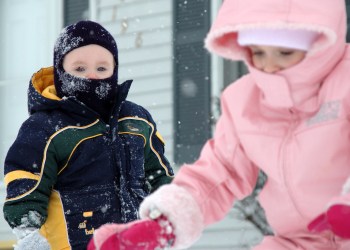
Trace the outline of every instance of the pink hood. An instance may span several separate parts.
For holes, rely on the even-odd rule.
[[[343,55],[345,48],[346,24],[345,1],[341,0],[247,0],[225,0],[211,29],[205,40],[205,45],[209,51],[231,60],[243,60],[247,64],[252,76],[265,96],[264,100],[267,106],[278,108],[295,108],[308,112],[315,112],[317,100],[311,98],[319,89],[321,83],[338,62]],[[237,31],[247,29],[261,28],[304,29],[319,32],[320,36],[313,46],[305,59],[296,66],[272,75],[261,72],[254,69],[247,58],[246,50],[237,44]]]

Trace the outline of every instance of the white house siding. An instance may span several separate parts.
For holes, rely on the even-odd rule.
[[[43,0],[0,0],[0,27],[1,31],[0,46],[0,113],[2,118],[0,120],[0,165],[1,177],[3,170],[3,162],[5,153],[17,134],[20,125],[28,117],[27,108],[27,94],[28,83],[32,74],[41,67],[50,65],[52,61],[52,51],[55,33],[56,24],[55,24],[58,0],[54,4],[49,1]]]
[[[109,30],[115,38],[117,42],[119,50],[119,75],[120,83],[128,79],[134,79],[128,99],[143,106],[149,110],[157,124],[158,128],[166,143],[166,155],[170,162],[173,162],[173,118],[172,83],[172,1],[168,0],[101,0],[96,2],[93,14],[98,22],[99,22]]]
[[[4,247],[9,241],[13,241],[14,237],[9,226],[5,221],[2,214],[2,209],[5,198],[5,189],[3,181],[3,163],[7,150],[14,140],[23,121],[28,117],[27,108],[27,89],[31,75],[41,67],[52,65],[53,44],[61,27],[61,0],[54,1],[40,0],[0,0],[0,30],[1,34],[0,41],[0,114],[0,205],[1,212],[0,221],[0,249],[5,249]]]

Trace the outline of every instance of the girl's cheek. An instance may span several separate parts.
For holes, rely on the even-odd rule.
[[[262,62],[262,60],[258,59],[253,57],[252,59],[252,63],[254,67],[259,68],[257,69],[261,68]]]

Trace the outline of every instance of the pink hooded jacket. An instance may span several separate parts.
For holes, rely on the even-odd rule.
[[[307,231],[307,225],[318,215],[323,212],[330,199],[341,195],[342,188],[350,172],[350,51],[345,41],[346,31],[345,0],[225,0],[205,41],[208,50],[223,57],[234,60],[244,60],[251,72],[232,84],[223,92],[221,100],[222,115],[217,123],[215,135],[205,145],[198,160],[194,164],[182,166],[172,184],[163,187],[146,199],[141,206],[141,216],[146,217],[153,208],[159,209],[174,224],[176,238],[175,247],[182,248],[191,245],[200,235],[205,226],[222,219],[232,207],[234,200],[244,198],[253,191],[260,168],[267,174],[268,180],[260,195],[259,199],[266,213],[267,218],[277,237],[284,237],[297,240],[300,235],[322,242],[333,241],[333,243],[321,243],[329,250],[335,244],[332,235],[320,240],[324,236],[313,235]],[[268,74],[254,69],[249,61],[247,51],[237,44],[237,30],[260,28],[306,29],[319,32],[320,36],[306,56],[304,60],[292,67],[273,74]],[[311,245],[307,249],[322,249]]]

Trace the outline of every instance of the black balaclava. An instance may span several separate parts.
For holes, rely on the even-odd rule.
[[[117,45],[112,35],[103,27],[99,24],[91,21],[80,21],[67,27],[66,26],[60,34],[55,44],[54,51],[54,83],[58,97],[62,98],[74,96],[81,102],[98,113],[104,121],[108,122],[112,107],[113,107],[117,95],[118,77],[118,52]],[[113,74],[111,77],[104,79],[87,79],[74,76],[64,71],[63,66],[63,60],[65,55],[74,49],[91,44],[100,45],[112,53],[115,62],[115,66]]]

